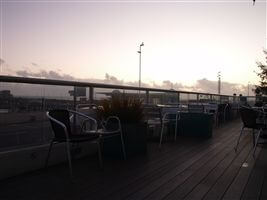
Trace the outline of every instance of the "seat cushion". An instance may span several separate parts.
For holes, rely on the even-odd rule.
[[[116,135],[120,135],[120,131],[118,130],[110,130],[98,129],[97,133],[101,135],[103,137],[107,137]]]

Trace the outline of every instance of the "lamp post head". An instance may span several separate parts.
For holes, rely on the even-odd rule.
[[[221,72],[219,71],[217,75],[218,78],[222,77],[221,76]]]
[[[140,45],[140,47],[143,46],[144,46],[144,45],[143,41]]]

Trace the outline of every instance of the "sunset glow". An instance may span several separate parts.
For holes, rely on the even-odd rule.
[[[137,52],[141,41],[146,44],[142,49],[142,82],[149,84],[154,83],[160,83],[165,80],[186,85],[194,85],[198,79],[207,79],[213,81],[217,81],[217,73],[221,71],[223,81],[242,84],[255,83],[259,80],[254,72],[257,68],[255,61],[264,59],[262,51],[265,47],[266,35],[266,3],[260,0],[254,7],[250,1],[176,1],[160,2],[150,1],[113,1],[82,1],[78,2],[72,1],[1,1],[2,12],[1,17],[2,26],[1,35],[1,54],[0,58],[4,61],[2,74],[17,75],[17,71],[24,71],[28,73],[37,73],[43,70],[56,72],[60,74],[64,74],[83,79],[104,79],[106,72],[120,80],[138,82],[139,56]]]

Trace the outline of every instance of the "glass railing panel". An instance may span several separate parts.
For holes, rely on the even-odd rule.
[[[179,103],[178,94],[176,93],[171,92],[169,93],[167,92],[163,94],[163,100],[162,104],[177,105]]]
[[[110,87],[110,85],[103,85],[103,88],[95,88],[89,84],[83,87],[66,86],[44,85],[37,84],[38,83],[43,83],[43,79],[41,82],[33,79],[33,81],[38,81],[34,84],[0,82],[0,151],[6,149],[18,148],[26,146],[37,145],[47,143],[50,141],[53,135],[49,122],[45,114],[47,110],[54,109],[73,109],[78,105],[92,103],[99,104],[101,100],[110,98],[114,95],[123,95],[141,98],[144,103],[155,104],[185,104],[185,106],[190,103],[214,102],[219,103],[228,103],[241,102],[241,97],[223,96],[212,94],[201,94],[186,92],[176,92],[153,89],[144,89],[139,91],[137,88],[130,88],[120,89],[124,87],[119,85],[119,88],[104,88],[105,86]],[[254,105],[256,101],[256,97],[246,97],[246,100],[249,104]],[[85,85],[82,83],[75,83],[79,85]],[[61,82],[55,82],[55,84],[61,84]],[[65,84],[72,84],[70,83],[62,83]]]
[[[189,96],[189,103],[198,103],[199,101],[198,102],[198,97],[197,96],[199,95],[195,94],[189,94],[188,98]]]
[[[203,94],[199,94],[199,102],[204,103],[208,103],[212,102],[211,95],[207,94],[208,95]]]
[[[184,93],[180,92],[179,101],[180,99],[180,104],[188,104],[189,102],[189,93]]]
[[[229,101],[229,97],[227,96],[220,96],[220,103],[228,103]]]
[[[220,96],[218,95],[212,95],[212,102],[217,103],[221,102],[220,101]]]
[[[163,101],[164,95],[164,93],[160,92],[150,91],[149,94],[149,104],[157,105],[158,104],[163,104],[164,100]]]
[[[249,96],[248,98],[247,96],[247,102],[250,106],[254,106],[256,102],[256,97]]]
[[[234,103],[234,101],[233,97],[229,96],[228,99],[229,103],[232,104]]]
[[[178,104],[179,102],[179,100],[178,93],[174,92],[164,92],[150,91],[149,94],[149,104],[165,104],[163,105],[172,104]]]
[[[11,149],[24,147],[43,144],[49,142],[53,136],[49,122],[46,116],[46,111],[51,109],[68,108],[74,108],[73,99],[69,91],[73,90],[73,87],[40,85],[15,83],[2,83],[0,90],[0,127],[0,151]]]
[[[100,105],[102,100],[107,99],[109,99],[113,97],[114,96],[121,96],[125,95],[132,96],[138,96],[138,92],[136,91],[131,91],[127,92],[126,90],[113,88],[94,88],[93,97],[93,102],[98,105]]]

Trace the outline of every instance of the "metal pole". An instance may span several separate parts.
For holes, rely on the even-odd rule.
[[[221,92],[221,74],[220,73],[222,72],[218,72],[218,93],[220,96]]]
[[[139,53],[140,51],[139,56],[139,89],[141,86],[141,44],[140,46],[140,50]]]
[[[94,102],[94,88],[93,87],[89,87],[89,98],[90,104],[93,104]]]
[[[248,84],[247,91],[248,89],[247,93],[248,95],[246,96],[249,96],[249,86],[250,82],[248,82]]]
[[[149,104],[149,90],[146,90],[146,104]]]
[[[139,56],[139,89],[141,86],[141,55],[142,51],[141,53],[141,47],[144,46],[144,43],[142,42],[139,47],[139,52],[138,50]],[[140,90],[139,91],[140,93]]]
[[[75,110],[76,112],[77,98],[77,86],[74,86],[73,95],[73,110]],[[76,132],[76,115],[74,112],[73,125],[72,129],[73,128],[74,135]]]

